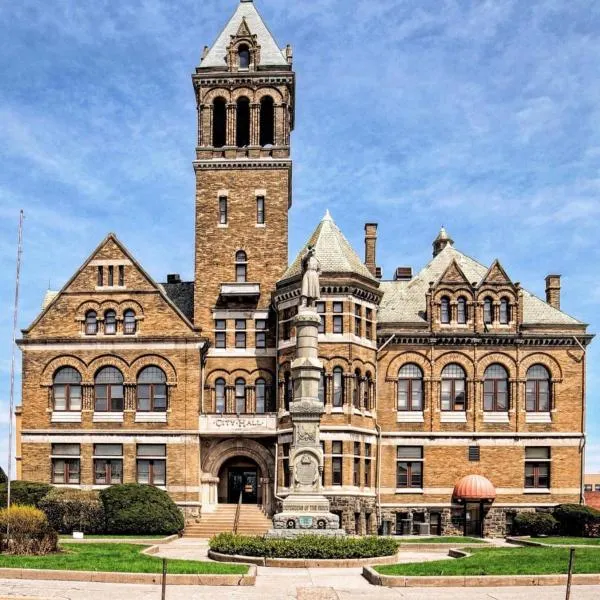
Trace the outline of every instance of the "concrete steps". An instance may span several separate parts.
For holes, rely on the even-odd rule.
[[[184,537],[191,538],[209,538],[219,533],[226,532],[232,532],[234,524],[237,505],[231,505],[223,504],[218,506],[214,512],[203,514],[198,522],[187,524],[184,533]],[[266,517],[260,508],[254,505],[241,505],[240,516],[238,527],[238,534],[243,535],[264,535],[268,530],[272,528],[272,521]]]

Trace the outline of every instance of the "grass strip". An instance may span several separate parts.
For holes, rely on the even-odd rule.
[[[567,574],[569,559],[569,548],[519,547],[521,548],[477,548],[467,550],[473,555],[466,558],[417,563],[387,565],[374,567],[377,572],[383,575],[412,576],[454,576],[503,575],[522,575]],[[587,574],[600,573],[600,550],[593,548],[581,548],[575,551],[574,572],[578,574]]]
[[[536,538],[531,538],[531,541],[539,542],[544,544],[555,545],[581,545],[600,546],[600,538],[569,537],[553,536],[552,537]]]
[[[162,572],[162,558],[140,554],[144,546],[125,544],[91,544],[61,544],[62,552],[44,556],[16,556],[0,554],[0,568],[46,569],[57,570],[156,574]],[[248,567],[244,565],[168,559],[168,574],[232,574],[239,575],[248,573]]]

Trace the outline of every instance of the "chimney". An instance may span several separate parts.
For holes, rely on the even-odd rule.
[[[167,283],[170,284],[177,284],[181,283],[181,278],[179,274],[168,274],[167,277]]]
[[[398,267],[395,272],[394,279],[396,281],[407,281],[412,279],[412,267]]]
[[[548,275],[545,280],[546,282],[546,302],[553,307],[560,310],[561,282],[561,276],[554,274],[552,275]]]
[[[376,249],[377,233],[378,223],[365,223],[365,264],[366,266],[373,276],[376,276],[377,267],[376,266]]]

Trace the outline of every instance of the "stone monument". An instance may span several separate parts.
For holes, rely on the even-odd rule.
[[[323,470],[323,454],[320,443],[320,422],[324,407],[318,396],[322,365],[318,358],[318,327],[321,319],[315,309],[315,301],[320,298],[320,287],[319,283],[320,265],[313,248],[309,246],[302,260],[303,272],[301,299],[298,315],[294,319],[296,330],[296,355],[290,368],[293,381],[293,400],[290,404],[290,412],[293,428],[293,441],[290,450],[290,493],[283,502],[283,510],[273,517],[274,528],[267,534],[272,537],[291,537],[301,534],[319,534],[333,536],[342,536],[346,533],[340,528],[339,517],[331,513],[328,499],[322,495],[321,477]]]

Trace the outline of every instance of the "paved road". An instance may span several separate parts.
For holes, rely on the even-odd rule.
[[[199,587],[177,586],[168,588],[166,600],[215,600],[223,598],[230,600],[369,600],[373,598],[385,600],[400,599],[415,600],[565,600],[565,588],[550,587],[468,588],[432,588],[390,589],[371,586],[362,578],[358,569],[264,569],[260,568],[256,587],[243,588],[223,587]],[[83,583],[71,582],[45,582],[21,580],[0,580],[0,600],[14,599],[41,600],[160,600],[160,586]],[[600,596],[600,586],[574,586],[571,598],[575,600],[597,600]]]

